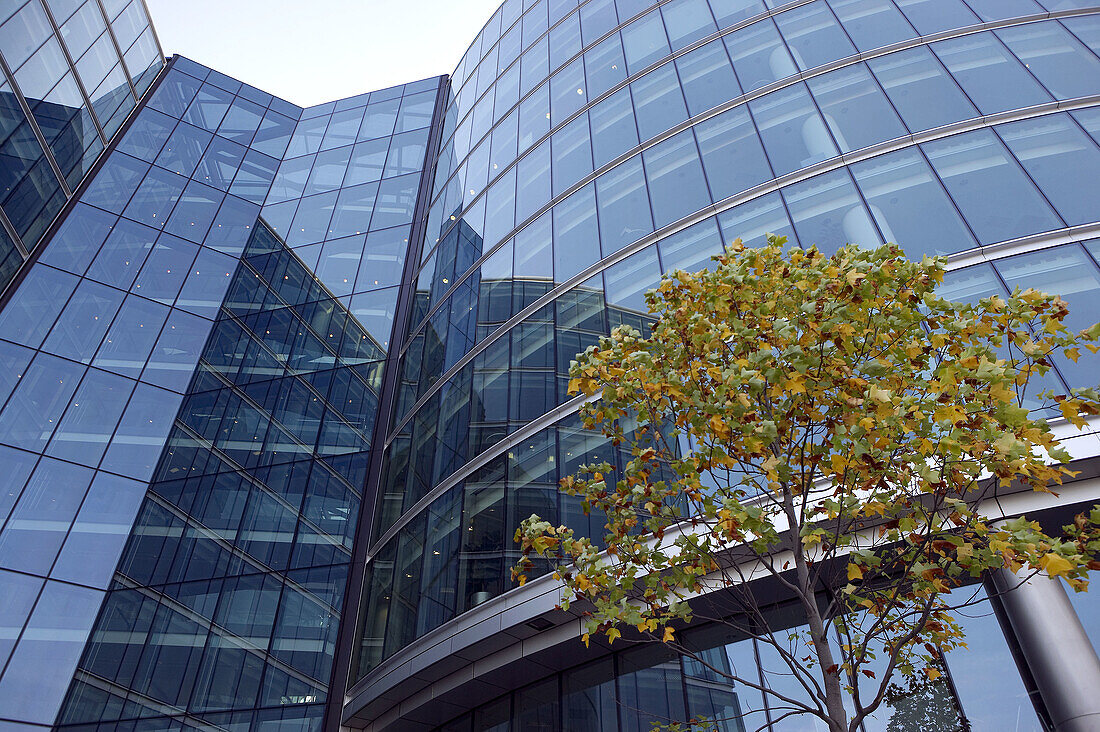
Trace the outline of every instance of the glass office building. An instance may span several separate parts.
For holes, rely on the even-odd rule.
[[[531,512],[600,534],[601,522],[555,488],[583,463],[624,460],[618,449],[581,427],[565,385],[570,359],[620,323],[645,328],[643,293],[671,269],[698,269],[735,236],[755,245],[768,231],[829,251],[845,243],[899,242],[910,256],[948,255],[947,295],[962,301],[1029,286],[1063,295],[1079,328],[1100,318],[1100,4],[1069,0],[505,0],[452,73],[304,109],[179,56],[164,61],[142,0],[29,0],[0,9],[0,96],[6,100],[0,167],[0,603],[0,732],[152,730],[584,730],[640,732],[659,722],[723,716],[722,730],[815,730],[713,672],[724,668],[786,690],[766,647],[702,624],[684,636],[713,668],[671,655],[662,647],[582,646],[576,616],[556,610],[557,591],[549,575],[514,588],[515,526]],[[941,730],[1082,730],[1100,722],[1094,694],[1076,693],[1043,653],[1100,674],[1100,601],[1047,587],[987,604],[964,620],[971,649],[946,658],[944,679],[919,698],[902,694],[864,723],[864,731],[911,729],[915,705]],[[1081,476],[1045,503],[1005,494],[989,510],[1059,521],[1100,499],[1100,436],[1065,430]],[[1100,356],[1054,363],[1052,389],[1100,382]],[[780,628],[800,624],[769,586],[760,584]],[[1031,626],[1028,606],[1063,619],[1057,638]]]

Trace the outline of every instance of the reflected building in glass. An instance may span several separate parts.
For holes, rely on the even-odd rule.
[[[549,575],[514,588],[515,526],[532,512],[599,535],[603,524],[555,486],[584,463],[630,459],[581,424],[566,385],[570,359],[620,323],[646,328],[643,294],[671,269],[700,269],[735,236],[756,245],[768,231],[830,251],[845,243],[899,242],[910,256],[948,255],[947,296],[965,301],[1029,286],[1063,295],[1077,329],[1100,318],[1100,206],[1090,184],[1100,176],[1100,5],[1071,0],[505,0],[452,73],[304,109],[179,56],[164,61],[142,0],[29,0],[0,9],[0,174],[0,730],[133,730],[584,730],[633,732],[692,717],[722,718],[721,731],[813,729],[713,672],[723,668],[789,694],[801,693],[766,646],[703,623],[682,635],[711,668],[656,647],[582,646],[577,617],[555,609],[557,591]],[[910,730],[918,707],[945,730],[1088,729],[1096,695],[1066,693],[1055,667],[1099,668],[1100,602],[1047,585],[992,601],[964,619],[971,649],[947,657],[941,683],[895,694],[863,730]],[[1100,500],[1100,436],[1073,432],[1068,444],[1082,475],[1041,506],[1001,495],[994,510],[1057,522]],[[1100,355],[1056,363],[1048,385],[1059,390],[1098,381]],[[778,629],[801,624],[773,587],[760,585]],[[1061,637],[1046,636],[1030,606],[1060,620]],[[993,578],[973,591],[997,594]]]

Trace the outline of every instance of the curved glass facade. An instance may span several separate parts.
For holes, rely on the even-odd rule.
[[[752,244],[771,231],[828,251],[846,243],[898,242],[910,256],[953,255],[953,268],[994,259],[950,274],[945,288],[959,300],[1028,285],[1062,293],[1083,323],[1095,320],[1100,275],[1092,239],[1100,232],[1100,206],[1085,184],[1100,173],[1100,10],[1083,2],[912,0],[758,2],[717,0],[509,2],[488,23],[452,76],[407,333],[401,343],[400,395],[389,434],[360,615],[359,654],[351,682],[428,631],[508,589],[515,526],[532,512],[576,526],[586,520],[574,500],[556,493],[556,481],[597,457],[616,463],[616,450],[576,424],[578,401],[566,395],[566,373],[574,355],[621,322],[644,326],[642,294],[673,268],[696,269],[736,236]],[[1093,381],[1097,360],[1058,363],[1054,381],[1075,386]]]

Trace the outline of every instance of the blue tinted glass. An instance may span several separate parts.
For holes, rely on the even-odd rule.
[[[670,53],[668,41],[659,13],[650,13],[631,23],[621,31],[625,56],[629,73],[634,74]]]
[[[659,284],[661,275],[655,247],[651,246],[628,257],[622,261],[604,270],[605,291],[606,301],[609,307],[621,308],[638,313],[647,313],[647,308],[644,297],[646,291],[654,288]]]
[[[262,204],[267,196],[278,166],[278,161],[254,150],[248,150],[241,166],[229,190],[231,194],[242,197],[256,204]]]
[[[909,149],[877,157],[851,166],[852,172],[885,239],[903,247],[910,258],[920,259],[922,255],[944,255],[973,248],[976,243],[919,151]]]
[[[840,26],[827,5],[820,3],[812,3],[780,14],[774,19],[799,67],[805,70],[855,53],[855,49],[844,30]]]
[[[435,107],[436,92],[435,90],[406,96],[401,101],[401,107],[396,121],[395,132],[400,133],[425,128],[430,125]]]
[[[552,163],[551,167],[554,195],[560,195],[592,171],[592,157],[588,121],[582,115],[556,132],[551,139]]]
[[[989,130],[981,130],[922,145],[933,166],[981,243],[988,244],[1061,227],[1062,223],[1013,159]]]
[[[654,230],[641,160],[636,157],[610,171],[596,181],[596,190],[599,207],[599,215],[601,250],[605,257]]]
[[[769,165],[754,126],[745,107],[737,107],[698,124],[694,128],[711,192],[717,201],[747,189],[772,177]]]
[[[357,294],[352,297],[349,311],[377,342],[381,344],[383,348],[388,348],[393,327],[393,322],[399,288],[390,288]]]
[[[208,247],[227,254],[238,254],[243,251],[256,223],[260,210],[258,205],[230,196],[226,196],[203,243]]]
[[[551,199],[551,174],[549,148],[551,144],[547,141],[520,160],[516,167],[518,186],[515,205],[517,222],[523,221]]]
[[[596,204],[593,185],[589,184],[555,206],[553,210],[554,276],[556,281],[563,282],[572,277],[599,259],[599,253],[593,243],[598,240],[599,232],[596,214]],[[640,169],[635,173],[640,179]]]
[[[115,224],[118,217],[78,202],[66,217],[63,223],[42,254],[39,261],[82,275]]]
[[[203,86],[189,106],[182,120],[212,132],[217,130],[226,114],[233,99],[233,94],[208,84]]]
[[[710,202],[710,196],[693,135],[690,130],[686,130],[645,151],[643,157],[647,181],[652,204],[655,227],[660,228],[705,206]]]
[[[286,151],[286,157],[294,157],[318,152],[329,120],[327,116],[300,121],[295,129],[294,134]]]
[[[94,467],[102,456],[109,440],[136,382],[116,375],[94,369],[90,369],[83,379],[61,421],[46,452],[50,456]]]
[[[1003,29],[996,34],[1057,99],[1066,99],[1100,93],[1100,60],[1055,22],[1048,22]]]
[[[864,66],[856,65],[810,79],[807,83],[825,118],[842,152],[847,152],[904,135],[908,132],[886,97]]]
[[[709,218],[661,240],[658,244],[661,264],[663,273],[679,269],[690,272],[695,272],[713,266],[709,258],[723,251],[723,239],[715,219]]]
[[[551,109],[552,119],[557,123],[565,121],[576,111],[585,105],[587,101],[585,90],[584,70],[582,59],[577,59],[570,64],[556,73],[550,80],[551,92]]]
[[[243,145],[249,145],[263,119],[265,111],[260,105],[242,98],[236,98],[232,104],[218,130],[218,135]]]
[[[776,175],[781,175],[813,164],[837,155],[837,150],[828,130],[803,84],[798,85],[767,95],[750,103],[750,108],[760,131],[760,135]]]
[[[592,99],[596,98],[627,77],[627,69],[619,34],[614,34],[584,53],[585,74],[588,84],[588,96]]]
[[[677,59],[675,63],[680,77],[689,112],[693,116],[712,108],[739,95],[741,91],[729,60],[724,44],[721,40],[715,40]]]
[[[133,125],[119,144],[117,149],[149,162],[155,160],[172,131],[178,120],[150,109],[138,116]]]
[[[202,248],[191,267],[176,304],[187,311],[207,317],[212,317],[217,313],[237,264],[236,259],[208,248]],[[164,336],[169,335],[166,329]]]
[[[951,122],[976,116],[977,111],[927,48],[915,48],[867,61],[870,67],[911,132],[917,132]]]
[[[387,137],[393,134],[400,107],[400,99],[394,99],[372,103],[368,106],[357,137],[358,141],[373,139],[380,137]]]
[[[773,192],[725,211],[718,216],[724,243],[728,244],[737,238],[741,238],[747,246],[759,246],[763,244],[765,235],[769,233],[788,237],[790,245],[799,245],[799,240],[795,235],[779,192]]]
[[[22,448],[39,451],[43,449],[71,396],[84,369],[77,364],[40,352],[25,373],[23,378],[0,415],[0,441]]]
[[[134,378],[139,376],[160,332],[169,311],[166,307],[140,297],[129,296],[123,304],[96,355],[92,365]]]
[[[331,192],[305,198],[301,201],[290,229],[285,238],[288,245],[297,246],[324,240],[326,236],[338,193],[333,191]]]
[[[243,160],[246,150],[243,146],[216,136],[207,149],[194,174],[195,179],[223,191],[228,191],[234,177]]]
[[[193,126],[183,123],[178,126],[166,143],[156,162],[161,167],[188,178],[193,173],[207,146],[213,137],[211,133]]]
[[[1065,245],[995,261],[994,265],[1010,289],[1024,289],[1033,288],[1041,292],[1056,293],[1066,301],[1070,312],[1062,322],[1072,333],[1091,327],[1095,321],[1095,303],[1100,302],[1100,270],[1077,245]],[[1082,348],[1080,357],[1074,361],[1059,354],[1053,357],[1057,367],[1072,387],[1096,387],[1100,379],[1097,375],[1100,356]]]
[[[165,231],[194,242],[199,242],[203,240],[224,197],[223,192],[192,180],[187,185],[170,217]]]
[[[1042,13],[1043,9],[1033,0],[967,0],[969,5],[983,21],[991,21],[1034,14]]]
[[[398,134],[391,138],[390,147],[384,174],[386,178],[422,171],[428,138],[428,129]],[[505,165],[511,162],[515,156],[515,132],[510,130],[510,147],[506,145],[499,161],[494,159],[493,170],[503,169]],[[497,155],[498,134],[502,128],[498,128],[494,133],[493,156]]]
[[[55,582],[47,582],[22,638],[12,657],[11,668],[18,668],[20,673],[6,673],[0,683],[0,693],[5,699],[5,713],[23,720],[48,725],[53,723],[70,682],[70,673],[58,674],[58,668],[72,669],[76,667],[103,596],[103,592]]]
[[[389,139],[383,138],[359,143],[353,147],[345,179],[345,185],[356,185],[380,180],[386,163]],[[288,164],[284,163],[284,167]]]
[[[89,363],[121,304],[125,293],[90,280],[83,280],[69,301],[43,346],[45,350],[72,360]]]
[[[712,17],[707,0],[675,0],[661,7],[661,14],[665,23],[672,50],[677,51],[719,30]]]
[[[305,156],[282,161],[272,184],[267,201],[273,203],[299,198],[303,195],[306,183],[315,158],[311,156]],[[383,147],[383,161],[385,152]]]
[[[344,189],[340,191],[335,210],[327,234],[328,238],[333,238],[366,233],[370,225],[375,206],[379,184],[371,183]],[[350,277],[354,282],[354,271]]]
[[[920,34],[925,35],[948,29],[962,27],[979,22],[977,16],[960,0],[895,0],[895,2]]]
[[[1088,186],[1082,186],[1081,181],[1100,180],[1100,149],[1067,115],[1051,115],[1000,126],[997,131],[1010,150],[1066,222],[1072,225],[1096,221],[1098,213],[1095,196]]]
[[[377,201],[371,223],[371,230],[383,229],[408,223],[412,221],[420,175],[407,175],[401,177],[385,180],[380,184]]]
[[[666,130],[687,119],[687,109],[674,66],[667,63],[630,84],[630,89],[634,102],[636,118],[640,139],[644,141]]]
[[[120,153],[116,153],[109,156],[103,166],[81,196],[81,201],[120,214],[126,206],[145,174],[150,168],[149,164]]]
[[[4,402],[18,384],[34,354],[31,350],[0,340],[0,403]]]
[[[521,154],[548,132],[550,128],[549,91],[547,87],[543,86],[521,103],[519,115],[519,142],[518,149]]]
[[[149,106],[176,118],[181,118],[198,91],[201,84],[195,79],[185,74],[173,72],[167,75],[150,100]]]
[[[29,576],[6,571],[0,571],[0,663],[6,663],[9,656],[12,651],[42,587],[43,580]]]
[[[747,92],[798,72],[796,67],[771,20],[763,20],[723,37],[742,88]]]
[[[163,227],[171,210],[182,192],[185,181],[181,176],[154,167],[142,182],[125,211],[127,217],[150,226]]]
[[[153,300],[166,304],[172,304],[198,251],[198,246],[167,234],[161,234],[152,249],[133,287],[133,291]]]
[[[320,149],[325,150],[352,144],[356,141],[364,114],[364,108],[360,108],[335,112],[323,137]]]
[[[367,237],[362,259],[355,284],[355,290],[359,291],[399,285],[408,248],[409,229],[405,227],[395,228],[371,232]]]
[[[196,316],[175,309],[170,315],[159,339],[151,354],[143,376],[143,380],[167,388],[182,392],[190,382],[193,371],[210,330],[210,322]]]
[[[1028,106],[1049,101],[1050,97],[1016,59],[1004,47],[992,33],[980,33],[937,43],[932,46],[936,54],[982,113],[992,113],[1012,108]]]
[[[344,296],[352,293],[364,247],[364,236],[352,236],[327,242],[323,246],[314,272],[317,278],[336,296]]]
[[[849,243],[868,249],[879,246],[882,242],[846,171],[841,170],[815,177],[801,183],[784,188],[782,192],[799,240],[804,247],[815,245],[828,254]]]
[[[639,141],[629,89],[622,89],[600,102],[589,110],[594,164],[598,169],[637,145]]]
[[[268,110],[250,146],[252,148],[267,155],[277,158],[282,158],[287,149],[288,145],[296,124],[294,120],[273,110]]]
[[[0,313],[0,336],[11,341],[34,348],[40,346],[80,279],[70,274],[45,266],[39,266],[31,269],[10,300]]]
[[[158,234],[154,229],[122,219],[116,225],[99,251],[88,271],[87,276],[121,289],[128,289],[137,275]]]
[[[592,0],[581,7],[580,14],[583,40],[586,45],[594,42],[617,25],[618,20],[613,0]],[[630,18],[624,16],[623,21]]]
[[[139,383],[133,394],[107,450],[100,467],[105,470],[141,480],[149,480],[159,457],[160,448],[168,434],[182,397],[167,391]]]
[[[306,196],[336,189],[340,187],[347,169],[352,148],[350,146],[318,153],[304,191]]]
[[[891,0],[829,0],[829,4],[860,51],[864,51],[914,37],[917,33]]]

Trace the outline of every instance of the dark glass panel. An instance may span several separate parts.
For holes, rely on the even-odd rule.
[[[42,347],[53,354],[84,363],[89,363],[117,312],[124,296],[123,292],[89,280],[83,280],[77,288]]]
[[[690,130],[686,130],[643,152],[643,158],[652,207],[655,226],[660,228],[707,205],[711,200],[694,138]]]
[[[39,463],[20,496],[0,537],[0,566],[9,569],[44,576],[48,574],[60,550],[66,535],[95,473],[91,469],[44,457]]]
[[[715,40],[676,59],[676,64],[690,115],[696,115],[738,96],[741,91],[722,40]]]

